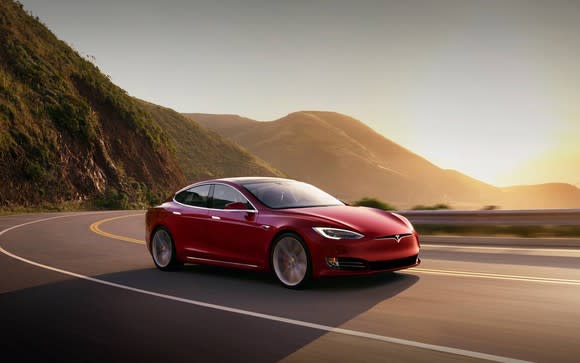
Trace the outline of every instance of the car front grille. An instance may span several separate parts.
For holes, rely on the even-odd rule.
[[[362,259],[352,258],[337,258],[338,266],[328,266],[334,269],[356,271],[362,271],[366,270],[371,271],[388,270],[392,270],[417,264],[418,259],[418,255],[414,255],[409,257],[399,259],[382,261],[367,261]]]
[[[409,257],[400,259],[383,261],[378,261],[368,262],[369,270],[384,270],[400,268],[416,264],[418,259],[418,255],[414,255]]]

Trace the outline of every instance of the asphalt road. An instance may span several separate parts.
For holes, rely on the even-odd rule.
[[[162,272],[155,269],[142,241],[144,232],[143,212],[115,212],[47,214],[0,217],[0,315],[0,350],[3,361],[96,361],[293,362],[424,362],[508,360],[512,359],[549,362],[579,362],[580,355],[580,250],[424,245],[421,255],[423,264],[418,268],[366,277],[325,279],[316,281],[308,290],[294,291],[282,288],[269,275],[191,265],[178,272]]]

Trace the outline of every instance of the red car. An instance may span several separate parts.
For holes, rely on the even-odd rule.
[[[209,180],[190,185],[177,192],[172,199],[147,211],[146,218],[147,246],[157,267],[162,270],[169,270],[186,263],[204,264],[272,272],[285,287],[302,287],[311,277],[365,274],[409,268],[419,264],[419,239],[411,223],[404,216],[372,208],[349,206],[312,185],[288,179],[255,177]]]

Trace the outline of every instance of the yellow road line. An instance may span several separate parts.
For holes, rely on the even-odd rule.
[[[580,285],[580,280],[567,279],[551,278],[529,276],[497,274],[490,273],[476,272],[433,269],[413,268],[408,271],[414,271],[420,273],[464,277],[470,277],[503,280],[519,281],[538,282],[558,284]]]
[[[117,235],[104,231],[100,228],[101,224],[109,222],[114,220],[138,216],[143,216],[143,214],[131,214],[129,215],[124,215],[105,219],[97,221],[90,225],[89,229],[93,232],[102,236],[127,242],[135,243],[140,244],[145,244],[145,241],[143,240],[136,239],[129,237]]]
[[[407,271],[428,274],[450,276],[479,278],[501,280],[521,281],[559,284],[580,285],[580,280],[537,277],[517,275],[511,275],[477,272],[433,269],[417,268],[413,268]],[[103,224],[114,220],[138,216],[143,216],[143,214],[129,214],[100,220],[90,225],[89,229],[93,232],[102,236],[118,240],[140,244],[145,244],[146,241],[124,236],[113,234],[102,230],[100,227]]]

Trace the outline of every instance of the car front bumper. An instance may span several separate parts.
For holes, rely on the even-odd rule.
[[[316,247],[312,252],[313,276],[332,276],[361,275],[405,269],[416,266],[420,264],[419,254],[420,248],[418,237],[416,233],[412,234],[400,240],[380,238],[366,238],[358,240],[332,240],[316,238],[313,243]]]

